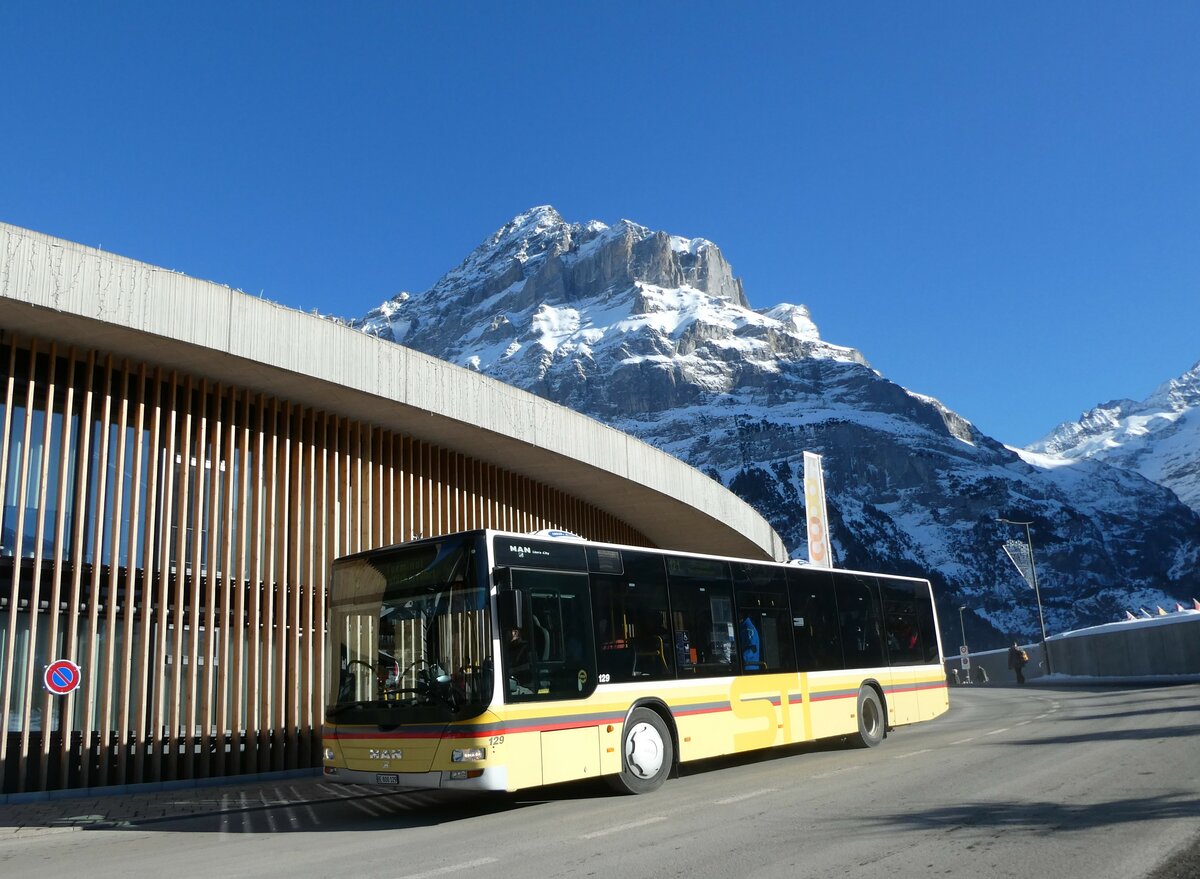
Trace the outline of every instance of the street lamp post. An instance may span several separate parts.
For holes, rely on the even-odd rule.
[[[962,640],[962,648],[960,658],[961,663],[967,663],[968,652],[965,634],[965,629],[963,621],[963,612],[967,606],[959,606],[958,610],[960,618],[960,632]],[[971,674],[968,666],[963,669],[967,672],[967,682],[970,683]]]
[[[996,518],[997,522],[1025,527],[1028,548],[1031,585],[1034,590],[1038,608],[1042,647],[1047,674],[1052,674],[1050,654],[1047,643],[1044,617],[1036,573],[1030,527],[1034,523],[1027,521],[1016,521],[1003,518]]]

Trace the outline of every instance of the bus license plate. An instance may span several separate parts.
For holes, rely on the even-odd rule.
[[[376,784],[399,785],[399,774],[376,774]]]

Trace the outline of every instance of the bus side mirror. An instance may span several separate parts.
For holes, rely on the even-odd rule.
[[[496,598],[498,615],[503,628],[514,628],[524,629],[524,596],[522,592],[517,590],[508,589],[498,592]]]

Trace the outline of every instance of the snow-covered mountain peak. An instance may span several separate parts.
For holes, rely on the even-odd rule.
[[[782,364],[818,359],[867,364],[855,349],[824,343],[806,307],[786,304],[760,312],[752,310],[720,249],[708,239],[676,236],[623,219],[610,226],[594,220],[583,224],[569,224],[550,206],[539,206],[519,214],[486,239],[464,262],[423,293],[397,297],[381,305],[359,324],[365,331],[434,352],[450,360],[519,385],[531,373],[542,381],[583,389],[596,374],[598,361],[640,373],[641,381],[722,393],[750,381],[752,372],[779,374]],[[629,404],[644,408],[645,397]]]
[[[784,303],[760,311],[766,317],[777,321],[801,338],[813,341],[819,339],[819,332],[816,324],[812,319],[808,308],[802,305],[795,305]]]
[[[1104,403],[1082,414],[1078,421],[1060,424],[1047,436],[1028,447],[1030,451],[1060,455],[1073,459],[1092,458],[1132,470],[1171,489],[1189,506],[1200,511],[1200,362],[1185,373],[1164,383],[1143,401],[1121,400]]]
[[[693,238],[689,239],[679,236],[670,236],[670,241],[672,249],[677,252],[695,255],[707,248],[716,246],[709,240],[702,238]]]
[[[1200,362],[1197,362],[1192,368],[1178,377],[1171,379],[1159,386],[1146,402],[1147,406],[1161,407],[1176,412],[1195,407],[1200,406]]]
[[[486,243],[490,247],[500,247],[508,239],[526,239],[538,236],[567,225],[556,209],[549,205],[537,206],[517,215],[493,234]]]

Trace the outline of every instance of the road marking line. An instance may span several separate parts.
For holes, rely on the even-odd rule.
[[[1032,722],[1033,721],[1028,720],[1020,722],[1015,725],[1017,726],[1021,726],[1026,725]]]
[[[594,832],[581,836],[582,839],[592,839],[601,837],[615,833],[638,828],[651,824],[667,820],[667,816],[657,816],[638,822],[620,825],[603,830]]]
[[[1008,728],[1000,728],[984,734],[985,736],[989,736],[999,734],[1008,731]]]
[[[967,743],[975,740],[975,736],[963,739],[949,743],[952,745],[957,745]]]
[[[438,876],[486,865],[497,862],[497,858],[486,857],[456,865],[441,868],[416,874],[407,874],[399,879],[427,879],[430,877]]]
[[[892,759],[904,759],[921,754],[930,752],[933,749],[924,749],[902,755],[897,755]]]
[[[860,767],[856,766],[849,766],[844,768],[833,770],[829,772],[811,776],[815,779],[822,779],[831,777],[838,774],[857,770]]]
[[[348,802],[350,806],[366,814],[371,817],[377,817],[384,813],[380,810],[375,804],[359,800],[352,800]]]
[[[721,805],[725,805],[738,802],[762,795],[767,793],[776,792],[778,788],[768,788],[739,795],[715,801],[714,804]]]

